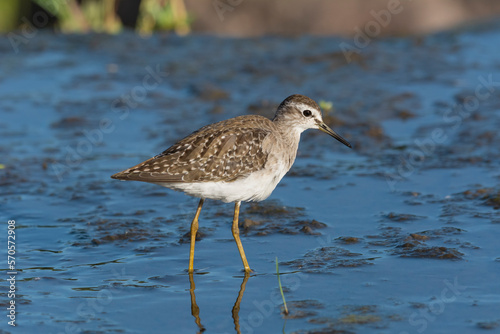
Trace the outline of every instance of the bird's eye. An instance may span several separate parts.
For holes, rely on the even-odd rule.
[[[311,110],[305,110],[304,109],[303,114],[305,117],[309,117],[313,115],[312,114]]]

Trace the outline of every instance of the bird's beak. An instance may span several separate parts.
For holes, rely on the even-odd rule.
[[[319,131],[320,130],[326,133],[339,141],[350,148],[352,148],[351,144],[346,140],[329,127],[323,122],[318,121],[317,123]]]

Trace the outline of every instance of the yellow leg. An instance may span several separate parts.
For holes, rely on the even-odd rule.
[[[235,240],[244,266],[245,272],[251,272],[251,270],[248,264],[244,251],[239,235],[239,229],[238,222],[240,206],[241,202],[237,201],[235,204],[234,215],[232,227],[232,233]]]
[[[191,239],[190,248],[189,265],[188,272],[191,273],[194,271],[194,253],[196,237],[197,232],[199,227],[198,220],[204,201],[204,200],[205,199],[201,198],[194,218],[191,224]]]

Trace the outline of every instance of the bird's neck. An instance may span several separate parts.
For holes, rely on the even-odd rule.
[[[298,126],[291,121],[283,118],[276,115],[273,122],[285,141],[290,144],[294,144],[294,146],[298,146],[300,140],[300,136],[304,129]]]
[[[300,136],[303,131],[302,129],[296,127],[292,124],[286,124],[286,122],[279,122],[274,121],[282,140],[282,144],[286,150],[286,152],[289,152],[288,160],[289,168],[291,167],[296,157],[300,139]]]

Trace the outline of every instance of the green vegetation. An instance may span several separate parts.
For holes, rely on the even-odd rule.
[[[187,13],[183,0],[172,0],[168,1],[150,0],[142,0],[140,10],[139,17],[136,29],[142,34],[150,34],[156,30],[173,30],[180,35],[185,35],[189,33],[191,20]]]
[[[331,110],[333,113],[333,103],[329,101],[321,100],[320,99],[319,104],[320,108],[326,113],[329,113]]]
[[[280,291],[283,301],[284,305],[285,312],[284,310],[285,315],[288,315],[289,313],[286,302],[281,283],[279,271],[278,259],[276,256],[276,269],[278,280]]]
[[[84,33],[93,32],[113,34],[121,32],[123,28],[122,22],[116,13],[118,0],[84,0],[80,3],[76,0],[32,0],[57,19],[57,29],[64,33]],[[186,10],[184,0],[142,0],[139,10],[136,30],[143,35],[147,35],[159,30],[174,31],[180,35],[185,35],[189,33],[191,20]],[[26,24],[29,13],[30,1],[20,0],[5,0],[0,2],[0,31],[8,31],[16,29],[22,23]]]
[[[21,18],[29,14],[30,0],[0,0],[0,31],[10,31],[15,29],[22,23]]]

